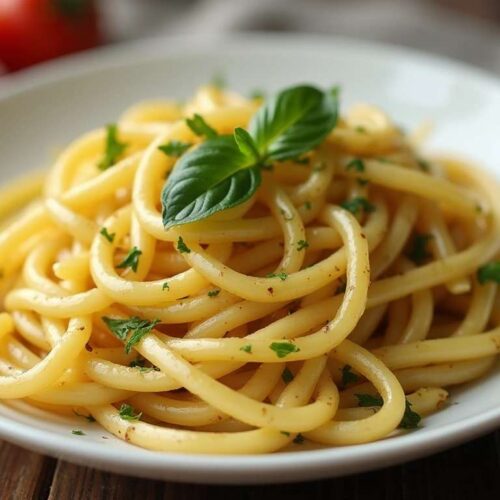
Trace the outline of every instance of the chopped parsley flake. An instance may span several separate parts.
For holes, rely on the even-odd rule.
[[[127,255],[122,262],[117,265],[117,268],[123,269],[130,268],[136,273],[138,266],[139,262],[139,258],[142,254],[142,251],[136,247],[133,247]]]
[[[342,374],[342,378],[341,382],[342,388],[346,387],[350,384],[357,382],[359,379],[358,375],[357,375],[351,371],[352,367],[349,365],[345,365],[341,370]]]
[[[122,404],[119,410],[119,415],[123,420],[130,421],[136,421],[140,419],[142,415],[142,412],[136,413],[135,414],[135,409],[130,405],[126,403]]]
[[[294,444],[303,444],[305,440],[305,439],[301,433],[297,434],[293,441]]]
[[[240,350],[247,353],[251,353],[252,351],[252,345],[250,344],[246,344],[240,348]]]
[[[311,210],[312,206],[312,205],[310,201],[306,201],[304,204],[304,206],[307,210]]]
[[[358,178],[356,179],[357,183],[361,186],[364,186],[368,184],[369,182],[369,180],[368,179]]]
[[[383,400],[380,396],[376,396],[369,394],[355,394],[355,395],[358,400],[358,406],[363,407],[383,406]]]
[[[290,432],[284,431],[280,431],[281,434],[288,437],[290,436]]]
[[[405,403],[405,411],[402,419],[398,427],[405,429],[413,429],[418,427],[421,420],[421,416],[416,412],[412,410],[412,405],[406,398]],[[375,396],[367,394],[357,394],[355,395],[358,399],[360,407],[364,407],[383,406],[383,401],[380,396]]]
[[[413,429],[418,427],[421,420],[421,416],[417,413],[411,409],[412,405],[407,399],[406,402],[405,411],[401,421],[398,427],[405,429]]]
[[[365,170],[365,166],[363,161],[359,158],[354,158],[348,163],[347,164],[345,168],[347,170],[354,170],[358,172],[364,172]]]
[[[106,138],[105,153],[103,159],[99,162],[98,167],[101,170],[106,170],[115,164],[120,155],[122,154],[128,145],[125,143],[121,143],[118,139],[117,132],[117,128],[116,124],[111,124],[106,127]]]
[[[169,284],[168,282],[164,282],[162,286],[162,291],[166,290],[170,290]]]
[[[137,359],[132,361],[129,365],[129,367],[133,368],[137,368],[141,373],[147,373],[153,371],[160,371],[159,368],[153,366],[147,367],[145,365],[146,360],[145,360],[141,358],[137,358]]]
[[[409,249],[408,256],[414,263],[418,265],[425,261],[430,255],[427,249],[428,242],[434,237],[430,234],[416,234],[413,240],[411,248]]]
[[[274,351],[279,358],[283,358],[294,352],[299,352],[300,350],[296,345],[291,342],[274,342],[270,345],[270,349]]]
[[[186,150],[190,148],[192,144],[175,140],[171,141],[157,148],[168,156],[173,157],[180,157]]]
[[[479,268],[477,272],[477,277],[480,284],[484,284],[489,281],[493,282],[500,283],[500,260],[495,262],[491,262]]]
[[[220,292],[220,289],[213,289],[215,290],[211,290],[208,292],[208,296],[212,298],[218,296]]]
[[[359,133],[366,134],[367,132],[366,128],[362,126],[356,126],[355,129],[355,131]]]
[[[287,213],[285,210],[281,209],[280,208],[280,213],[281,213],[285,221],[289,221],[293,220],[293,215]]]
[[[297,250],[300,251],[309,247],[309,243],[305,240],[302,240],[302,239],[297,242]]]
[[[281,377],[284,383],[288,384],[289,383],[294,380],[294,376],[293,374],[288,367],[285,367],[284,371],[282,373]]]
[[[78,429],[74,429],[73,431],[72,429],[72,434],[75,435],[82,436],[86,435],[83,431]]]
[[[207,139],[212,139],[218,136],[218,134],[215,129],[214,129],[207,124],[201,115],[197,114],[194,114],[193,118],[187,118],[186,121],[187,126],[191,129],[194,134],[200,137],[204,137]]]
[[[371,203],[364,197],[358,196],[346,201],[341,204],[342,207],[350,212],[355,215],[361,210],[368,213],[375,211],[375,206]]]
[[[137,317],[133,317],[126,319],[115,319],[107,317],[102,317],[102,319],[112,333],[118,337],[122,341],[126,342],[125,347],[125,351],[128,355],[134,345],[141,341],[144,336],[150,333],[155,326],[161,322],[157,319],[151,321]]]
[[[282,281],[284,281],[287,279],[288,275],[288,274],[284,272],[280,272],[278,273],[270,273],[266,275],[266,278],[278,278]]]
[[[134,368],[144,368],[145,366],[145,360],[142,358],[135,358],[137,359],[133,360],[129,363],[129,367]]]
[[[177,250],[181,253],[189,253],[191,252],[190,248],[186,245],[182,237],[180,235],[177,242]]]
[[[417,162],[418,165],[421,170],[425,172],[430,172],[430,166],[429,162],[423,159],[418,159]]]
[[[100,234],[110,243],[113,243],[115,237],[115,233],[109,233],[106,227],[104,227],[100,230]]]

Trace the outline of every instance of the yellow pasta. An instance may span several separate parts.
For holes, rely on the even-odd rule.
[[[161,100],[141,102],[128,109],[114,126],[92,131],[66,147],[48,173],[22,179],[2,189],[0,244],[0,290],[4,308],[0,315],[0,400],[23,398],[28,404],[66,415],[70,410],[92,416],[102,428],[133,445],[164,452],[216,454],[254,454],[297,449],[303,441],[338,446],[371,442],[425,424],[425,415],[440,410],[448,396],[447,388],[479,378],[495,365],[500,348],[499,306],[500,194],[498,184],[476,168],[445,157],[433,160],[440,168],[428,169],[414,143],[381,110],[365,104],[352,108],[307,153],[270,161],[238,145],[254,157],[262,183],[240,203],[192,221],[165,228],[161,189],[174,178],[184,155],[194,154],[212,137],[247,128],[263,103],[207,85],[185,104]]]

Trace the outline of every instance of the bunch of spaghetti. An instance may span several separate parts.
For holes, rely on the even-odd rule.
[[[413,137],[406,136],[382,111],[359,104],[342,116],[320,144],[303,156],[260,165],[260,184],[245,202],[199,221],[165,227],[160,196],[168,175],[187,151],[195,151],[209,133],[228,134],[247,125],[262,104],[261,98],[250,99],[207,85],[186,105],[161,100],[141,103],[128,110],[115,125],[96,130],[76,140],[59,155],[48,175],[33,175],[3,189],[0,207],[4,221],[0,234],[1,294],[5,312],[0,314],[0,398],[5,405],[16,399],[49,413],[85,415],[122,440],[153,450],[193,453],[235,454],[266,453],[311,442],[328,446],[371,442],[422,424],[421,417],[439,408],[447,398],[447,387],[477,379],[491,369],[500,350],[499,246],[500,200],[498,184],[479,171],[450,158],[422,160]]]

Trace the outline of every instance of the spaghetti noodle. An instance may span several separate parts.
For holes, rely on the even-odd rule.
[[[165,227],[160,201],[166,174],[174,179],[173,168],[202,142],[199,126],[208,134],[231,134],[239,127],[246,127],[262,103],[207,85],[186,105],[160,100],[137,104],[123,115],[116,126],[94,131],[73,142],[62,152],[47,176],[37,175],[3,188],[0,209],[4,221],[0,233],[1,292],[5,312],[0,314],[0,400],[20,399],[52,413],[85,415],[119,438],[147,449],[185,453],[256,454],[297,447],[305,440],[324,445],[349,445],[382,439],[402,428],[418,427],[421,417],[440,408],[449,396],[445,388],[479,378],[493,366],[500,349],[499,297],[500,201],[498,185],[483,173],[449,157],[423,161],[412,141],[377,108],[363,105],[352,108],[322,140],[305,155],[260,166],[261,186],[239,204],[194,222]],[[196,114],[202,122],[186,122]]]

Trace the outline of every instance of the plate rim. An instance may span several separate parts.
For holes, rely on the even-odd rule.
[[[292,482],[323,477],[332,477],[370,470],[408,461],[472,439],[500,425],[500,407],[428,430],[420,438],[416,432],[367,444],[288,453],[284,452],[267,455],[192,455],[164,452],[140,452],[140,460],[130,463],[122,449],[100,446],[97,442],[80,440],[77,447],[74,441],[56,432],[39,429],[0,415],[0,438],[81,465],[93,464],[101,469],[142,477],[166,479],[196,483],[231,484],[261,484],[281,482]],[[70,80],[111,68],[131,66],[144,62],[167,57],[180,47],[189,46],[188,52],[210,51],[219,44],[231,41],[241,49],[261,46],[266,43],[283,43],[287,46],[299,45],[303,47],[335,44],[343,50],[381,53],[397,59],[407,57],[413,63],[444,67],[443,71],[465,75],[482,85],[486,85],[500,95],[500,77],[466,63],[405,47],[377,42],[362,41],[345,37],[311,34],[244,33],[225,36],[160,36],[101,48],[41,65],[7,77],[0,85],[0,104],[4,101],[55,83]],[[282,481],[276,481],[276,475],[281,473],[285,475]],[[300,463],[300,472],[292,468]],[[155,51],[160,46],[164,52]]]

